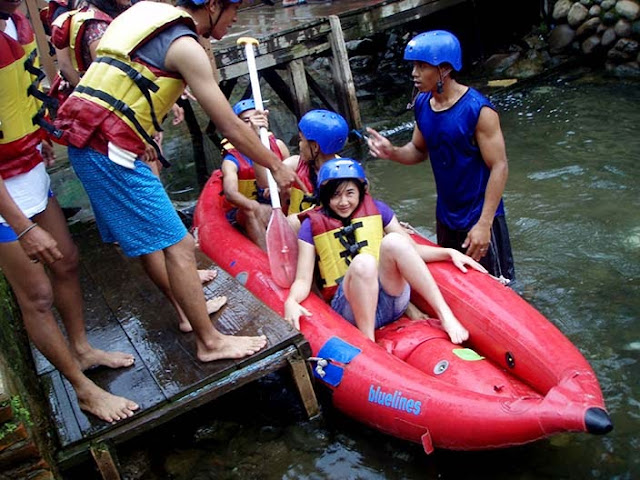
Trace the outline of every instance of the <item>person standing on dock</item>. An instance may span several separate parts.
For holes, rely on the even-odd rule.
[[[222,158],[221,170],[223,174],[223,189],[227,205],[226,214],[228,221],[245,231],[247,236],[264,251],[267,251],[266,240],[266,231],[271,216],[272,210],[269,200],[265,197],[264,190],[259,188],[257,182],[252,160],[241,153],[225,138],[222,142]],[[233,108],[234,113],[243,121],[251,126],[255,134],[259,136],[260,128],[268,129],[268,112],[257,111],[253,98],[238,101]],[[284,142],[269,132],[270,149],[282,160],[289,157],[289,151]]]
[[[0,84],[2,91],[0,98],[0,268],[10,283],[19,305],[27,334],[33,343],[72,385],[81,409],[109,423],[132,416],[139,407],[134,401],[106,392],[91,381],[82,371],[96,365],[117,368],[133,366],[134,358],[131,354],[98,350],[89,343],[85,329],[82,294],[78,274],[78,251],[72,240],[62,211],[50,188],[50,180],[45,167],[54,161],[53,150],[41,125],[46,109],[41,99],[45,98],[39,89],[35,34],[25,16],[17,10],[21,1],[0,0]],[[51,310],[52,304],[57,307],[69,338],[67,342]]]
[[[107,242],[117,241],[127,256],[134,257],[161,250],[165,253],[166,269],[173,293],[195,332],[197,358],[203,362],[229,358],[242,358],[258,351],[266,345],[266,336],[244,337],[221,334],[211,323],[196,266],[194,239],[184,227],[160,181],[140,158],[148,144],[153,145],[152,133],[160,130],[158,123],[188,86],[208,116],[239,151],[271,170],[280,188],[287,188],[298,178],[292,170],[284,166],[275,154],[264,147],[248,125],[237,117],[216,82],[209,57],[198,41],[198,35],[221,39],[236,19],[241,0],[178,0],[177,6],[145,1],[139,2],[117,17],[110,25],[98,46],[97,57],[59,112],[56,125],[65,132],[64,139],[69,145],[69,158],[90,199],[102,237]]]
[[[515,271],[502,197],[508,175],[508,165],[505,144],[497,112],[491,102],[476,90],[457,82],[450,74],[462,68],[462,57],[460,43],[454,35],[447,31],[437,30],[422,33],[410,40],[405,50],[404,59],[413,62],[412,78],[418,93],[414,103],[416,123],[411,141],[402,147],[393,146],[391,142],[369,127],[368,145],[372,156],[387,159],[407,165],[416,164],[429,159],[433,170],[437,192],[436,221],[438,245],[459,249],[481,263],[492,275],[503,278],[505,283],[515,280]]]

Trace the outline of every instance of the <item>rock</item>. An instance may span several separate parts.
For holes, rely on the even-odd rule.
[[[580,3],[586,7],[588,8],[592,6],[594,2],[592,1],[594,0],[580,0]]]
[[[373,63],[373,57],[366,55],[360,55],[354,56],[349,58],[349,63],[352,70],[362,72],[370,70]]]
[[[611,26],[613,25],[617,22],[618,18],[617,14],[613,11],[609,11],[604,13],[601,18],[604,25]]]
[[[596,35],[592,35],[582,42],[581,47],[581,51],[586,55],[590,55],[594,53],[599,46],[600,46],[601,42],[600,38]]]
[[[640,21],[634,21],[632,25],[632,34],[637,37],[640,37]]]
[[[627,20],[621,19],[615,23],[614,29],[618,37],[627,37],[631,36],[632,30],[632,26]]]
[[[572,0],[560,0],[555,3],[553,11],[552,16],[554,20],[562,20],[566,18],[570,9],[573,4]]]
[[[572,43],[575,37],[575,32],[568,24],[563,24],[556,27],[551,33],[548,40],[549,44],[550,50],[552,54],[561,52]]]
[[[487,72],[500,73],[513,65],[518,60],[520,56],[519,52],[508,54],[495,54],[488,58],[484,64],[484,68]]]
[[[619,0],[615,6],[615,10],[620,16],[632,21],[636,20],[640,15],[640,5],[632,0]]]
[[[602,34],[601,40],[601,44],[605,47],[607,47],[611,45],[616,41],[617,37],[614,28],[609,27]]]
[[[570,9],[567,16],[567,21],[569,25],[575,28],[583,22],[588,16],[588,9],[580,3],[574,3]]]
[[[545,68],[543,63],[538,60],[522,59],[514,64],[514,65],[507,69],[505,73],[509,76],[521,79],[528,78],[541,74]]]
[[[623,78],[630,78],[628,77],[640,78],[640,64],[637,62],[629,62],[624,64],[616,65],[610,65],[610,68],[607,68],[608,71],[614,75]]]
[[[576,37],[583,38],[589,36],[595,33],[598,27],[601,23],[600,19],[597,16],[586,21],[581,25],[580,25],[576,31]]]
[[[639,49],[639,45],[638,41],[626,38],[619,39],[614,48],[619,51],[627,53],[631,55],[635,55]]]
[[[593,5],[589,10],[589,16],[594,17],[599,17],[602,11],[602,8],[598,5]]]
[[[615,6],[616,2],[616,0],[603,0],[603,2],[601,4],[601,8],[606,11],[611,9]]]

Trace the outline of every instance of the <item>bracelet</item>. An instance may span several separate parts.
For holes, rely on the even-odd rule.
[[[20,233],[17,236],[18,241],[20,239],[26,234],[33,229],[39,225],[35,222],[34,222]]]

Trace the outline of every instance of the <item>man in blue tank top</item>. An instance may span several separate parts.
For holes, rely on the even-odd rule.
[[[458,249],[481,263],[492,275],[510,280],[515,278],[514,266],[502,197],[508,174],[506,150],[498,115],[490,101],[474,89],[459,83],[451,77],[451,72],[462,68],[461,44],[454,35],[446,31],[438,30],[419,34],[410,41],[405,49],[404,58],[414,63],[412,74],[415,87],[419,92],[415,100],[415,125],[411,141],[402,147],[393,146],[390,141],[372,129],[368,129],[370,153],[376,157],[388,159],[404,164],[415,164],[430,159],[437,191],[436,221],[438,245]]]

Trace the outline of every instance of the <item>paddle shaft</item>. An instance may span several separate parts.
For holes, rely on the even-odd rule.
[[[252,92],[254,102],[257,110],[263,111],[264,110],[254,53],[254,45],[257,45],[257,40],[255,43],[249,42],[245,43],[244,45]],[[277,185],[269,169],[266,169],[271,202],[272,208],[281,208],[281,205]],[[267,128],[261,127],[259,132],[262,144],[269,150],[270,146]]]

